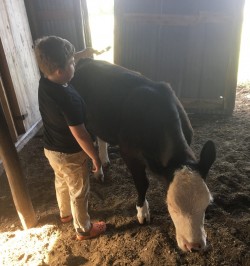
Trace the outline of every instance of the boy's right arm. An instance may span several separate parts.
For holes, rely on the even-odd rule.
[[[83,58],[92,57],[94,54],[99,55],[104,53],[105,52],[109,51],[111,48],[111,46],[109,46],[102,50],[99,50],[99,51],[92,48],[93,47],[88,47],[85,49],[75,53],[74,56],[75,62],[76,64],[79,60],[79,59]]]
[[[75,138],[81,147],[90,158],[91,158],[93,163],[93,167],[92,171],[94,172],[98,172],[101,168],[101,162],[96,149],[94,146],[92,139],[86,128],[84,124],[80,124],[82,125],[73,126],[69,126],[70,130],[72,134]]]

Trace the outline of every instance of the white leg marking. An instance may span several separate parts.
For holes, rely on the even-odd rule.
[[[101,162],[103,166],[106,166],[110,164],[110,161],[108,155],[107,147],[108,147],[107,143],[102,140],[98,138],[97,139],[99,150],[99,155]]]
[[[145,198],[145,201],[143,207],[140,207],[136,206],[137,212],[137,217],[140,224],[143,224],[144,223],[144,219],[146,219],[147,222],[150,222],[150,213],[148,201]]]

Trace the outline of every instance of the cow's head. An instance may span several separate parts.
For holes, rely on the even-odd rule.
[[[179,248],[184,251],[191,251],[204,249],[206,245],[206,233],[204,229],[204,218],[206,209],[212,200],[212,197],[205,182],[205,178],[216,157],[215,146],[212,141],[208,141],[204,146],[201,152],[199,162],[191,167],[187,166],[184,166],[180,169],[175,171],[173,180],[169,187],[167,195],[167,203],[169,212],[176,229],[176,237]]]

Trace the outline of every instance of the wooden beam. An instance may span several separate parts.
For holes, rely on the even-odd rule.
[[[0,105],[0,158],[2,159],[3,163],[9,183],[14,203],[22,225],[24,229],[31,228],[37,224],[37,220],[31,201],[28,191],[25,184],[25,179],[22,170],[21,166],[15,146],[12,140],[3,111],[1,104]]]
[[[4,86],[2,80],[1,76],[0,77],[0,101],[2,105],[3,110],[5,114],[6,121],[8,125],[13,142],[16,142],[18,134],[15,125],[15,123],[12,116],[11,108],[9,104],[7,95],[6,94]],[[0,75],[1,75],[1,71],[0,70]]]
[[[188,26],[196,24],[207,23],[229,23],[234,19],[234,15],[232,14],[217,13],[209,12],[200,12],[197,14],[192,15],[166,14],[163,15],[159,14],[151,14],[129,13],[125,13],[123,16],[125,20],[129,22],[140,21],[146,23],[152,23],[168,25],[177,26]]]

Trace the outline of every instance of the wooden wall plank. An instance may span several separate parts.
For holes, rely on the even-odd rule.
[[[40,118],[37,101],[37,95],[38,83],[40,76],[36,62],[33,49],[33,44],[24,3],[23,0],[16,1],[14,0],[2,0],[0,3],[0,35],[9,70],[16,96],[21,114],[27,116],[23,122],[26,131],[36,123]]]

